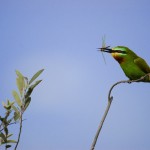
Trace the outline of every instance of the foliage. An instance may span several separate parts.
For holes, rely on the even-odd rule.
[[[3,102],[2,104],[5,110],[5,114],[2,118],[2,116],[0,116],[0,145],[1,147],[4,143],[5,145],[5,150],[6,150],[12,146],[12,144],[15,144],[15,146],[14,150],[16,150],[19,143],[21,133],[22,129],[23,115],[26,110],[28,107],[31,101],[31,95],[34,89],[42,80],[39,80],[35,81],[40,74],[45,70],[43,69],[41,70],[39,70],[29,81],[28,78],[24,76],[17,70],[16,71],[17,79],[16,77],[16,82],[18,90],[18,92],[14,90],[12,92],[13,98],[14,96],[14,101],[7,100],[7,102],[5,103]],[[10,139],[13,134],[11,133],[10,133],[9,129],[10,125],[17,124],[15,123],[19,123],[19,131],[17,140]]]

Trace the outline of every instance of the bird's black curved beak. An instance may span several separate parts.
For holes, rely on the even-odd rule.
[[[98,47],[98,51],[106,52],[109,53],[113,53],[113,51],[110,47],[109,49],[110,46],[105,47],[99,48]]]
[[[98,51],[110,53],[119,53],[126,54],[126,52],[121,50],[114,50],[108,47],[111,47],[109,46],[106,47],[98,48]]]

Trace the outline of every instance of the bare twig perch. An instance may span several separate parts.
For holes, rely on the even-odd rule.
[[[22,130],[22,124],[23,120],[22,117],[23,113],[21,111],[21,115],[20,118],[21,116],[20,121],[20,125],[18,137],[17,142],[15,146],[14,150],[18,150],[17,149],[19,143]]]
[[[94,150],[95,148],[96,143],[101,130],[104,122],[105,120],[111,105],[113,98],[111,95],[111,93],[114,87],[119,84],[124,83],[130,83],[142,81],[145,77],[150,76],[150,72],[149,74],[147,74],[139,79],[135,80],[124,80],[117,82],[114,84],[112,86],[109,91],[108,96],[108,103],[106,109],[99,125],[95,136],[92,144],[90,150]]]

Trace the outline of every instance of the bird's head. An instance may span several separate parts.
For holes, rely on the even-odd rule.
[[[112,48],[107,47],[101,48],[98,49],[103,52],[111,53],[111,54],[115,60],[116,60],[120,63],[124,62],[124,61],[127,57],[128,54],[132,52],[130,49],[124,46],[119,46]]]

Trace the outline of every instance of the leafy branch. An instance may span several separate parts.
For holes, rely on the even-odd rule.
[[[3,117],[0,116],[0,146],[4,144],[5,144],[5,150],[6,150],[11,147],[11,143],[15,143],[15,147],[14,150],[16,150],[20,141],[21,134],[22,130],[23,116],[24,113],[28,107],[31,101],[31,95],[34,89],[42,80],[39,80],[35,81],[40,74],[45,70],[43,69],[41,70],[39,70],[29,81],[28,78],[24,76],[17,70],[16,71],[17,79],[16,77],[16,82],[18,90],[18,92],[14,90],[12,92],[13,98],[14,96],[14,101],[12,102],[8,100],[7,99],[7,103],[3,103],[3,106],[6,111],[5,116]],[[12,140],[8,139],[14,134],[10,134],[9,132],[9,128],[7,128],[11,125],[18,123],[19,121],[19,131],[17,141],[16,140]]]
[[[111,93],[114,87],[122,83],[130,83],[143,81],[146,77],[149,77],[150,79],[150,73],[147,74],[143,76],[139,79],[135,80],[124,80],[117,82],[111,86],[111,87],[108,94],[108,103],[106,109],[99,125],[93,141],[91,146],[90,150],[94,150],[98,139],[100,133],[103,126],[105,120],[109,111],[113,98],[113,96],[111,96]]]

